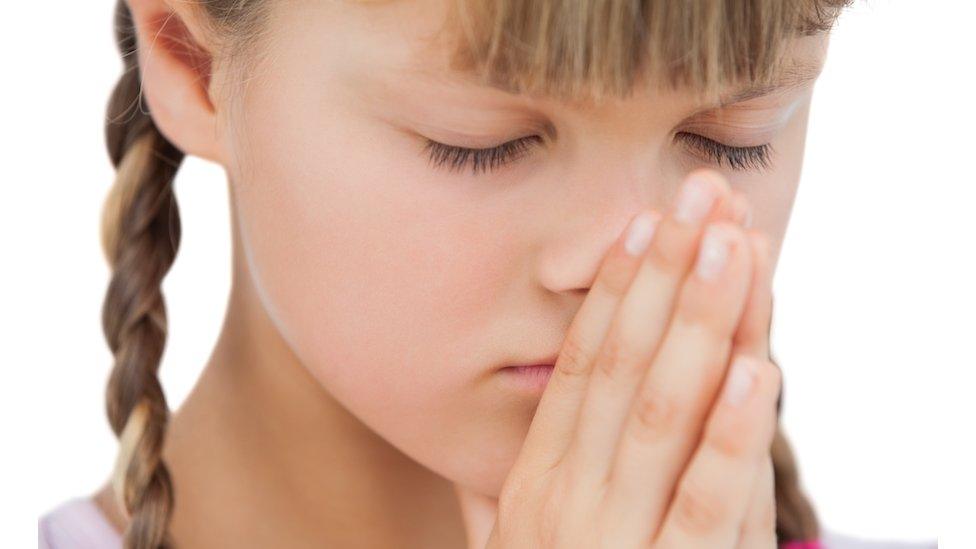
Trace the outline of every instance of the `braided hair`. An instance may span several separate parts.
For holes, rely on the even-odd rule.
[[[141,94],[136,38],[128,6],[121,0],[117,4],[115,22],[117,41],[125,69],[110,98],[105,134],[109,155],[117,174],[104,203],[100,239],[111,273],[101,312],[103,332],[114,359],[106,390],[106,409],[109,422],[120,443],[112,484],[119,507],[129,518],[124,535],[125,548],[152,548],[169,546],[166,531],[174,503],[172,480],[161,455],[170,412],[157,374],[167,334],[167,319],[161,284],[176,255],[180,240],[179,212],[171,183],[184,156],[156,127]]]

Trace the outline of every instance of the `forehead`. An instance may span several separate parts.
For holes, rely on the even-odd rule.
[[[519,74],[499,78],[497,74],[488,74],[473,63],[465,62],[463,46],[474,31],[464,28],[456,10],[465,3],[454,0],[400,0],[389,2],[340,2],[343,13],[333,20],[334,24],[345,26],[351,22],[353,27],[363,30],[363,40],[368,41],[369,59],[392,78],[415,83],[456,87],[465,91],[509,100],[530,97],[548,99],[547,90],[526,92],[513,85]],[[721,87],[720,104],[735,103],[783,89],[794,88],[813,81],[819,74],[825,62],[829,33],[821,32],[807,35],[797,34],[781,42],[784,64],[767,81],[730,80]],[[634,75],[634,93],[641,93],[640,89],[658,91],[673,84],[652,76],[643,68]],[[585,103],[588,99],[585,95],[587,90],[583,88],[584,94],[578,98]],[[679,89],[684,92],[696,92],[696,89]]]

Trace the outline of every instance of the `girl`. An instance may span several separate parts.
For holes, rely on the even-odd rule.
[[[103,245],[113,273],[104,300],[103,328],[116,361],[107,386],[107,414],[121,445],[114,475],[94,497],[72,499],[40,520],[42,546],[211,547],[808,547],[824,538],[777,423],[781,381],[769,351],[772,278],[799,178],[812,87],[825,61],[829,29],[849,0],[606,1],[601,2],[406,0],[372,2],[292,0],[126,0],[116,7],[117,38],[126,68],[108,107],[107,142],[118,176],[104,206]],[[200,379],[182,406],[171,415],[157,375],[167,329],[161,283],[176,254],[181,230],[172,182],[185,153],[218,162],[229,175],[233,229],[233,283],[222,332]]]

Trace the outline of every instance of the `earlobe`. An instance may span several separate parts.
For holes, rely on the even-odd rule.
[[[191,14],[183,7],[177,10],[166,0],[128,0],[137,34],[139,63],[143,94],[154,121],[160,132],[183,152],[224,164],[215,108],[210,98],[211,54],[191,31],[187,23]]]

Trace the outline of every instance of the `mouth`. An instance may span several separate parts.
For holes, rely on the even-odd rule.
[[[531,365],[508,366],[501,369],[500,373],[518,390],[534,395],[541,395],[548,383],[554,369],[554,364],[535,364]]]

